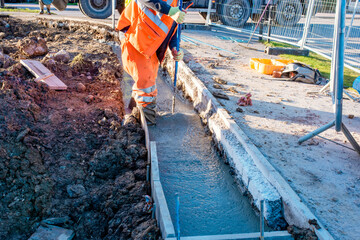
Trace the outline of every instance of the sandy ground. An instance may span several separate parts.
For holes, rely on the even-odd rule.
[[[248,64],[251,57],[274,58],[263,53],[264,46],[254,40],[249,46],[256,49],[252,50],[243,47],[231,40],[222,40],[216,36],[229,36],[227,33],[184,30],[183,35],[194,38],[236,53],[236,55],[204,44],[195,45],[189,42],[182,42],[181,46],[185,49],[185,56],[184,60],[195,73],[206,85],[212,91],[219,91],[228,95],[230,100],[219,99],[246,134],[288,182],[306,204],[336,239],[360,239],[360,229],[357,224],[360,219],[360,155],[354,151],[318,137],[310,140],[301,145],[297,144],[299,138],[334,119],[331,100],[329,96],[317,93],[322,86],[273,79],[271,76],[263,75],[249,68]],[[346,98],[343,102],[343,121],[358,142],[360,142],[360,119],[359,104]],[[351,148],[350,144],[342,133],[337,133],[333,128],[320,135]],[[244,96],[249,91],[252,95],[253,106],[240,107],[239,111],[237,103],[240,96]],[[221,85],[224,90],[214,89],[214,77],[227,81],[227,84]],[[239,39],[248,40],[249,36],[244,35],[234,37]],[[354,115],[353,120],[347,116]]]

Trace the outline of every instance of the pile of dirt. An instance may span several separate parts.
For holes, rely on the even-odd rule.
[[[0,30],[5,32],[5,36],[0,42],[0,51],[12,59],[11,63],[0,69],[0,211],[0,239],[26,239],[41,225],[48,223],[74,230],[76,234],[75,239],[158,239],[159,231],[147,207],[144,195],[149,194],[149,186],[146,180],[146,159],[147,151],[144,145],[144,133],[136,119],[132,116],[123,122],[123,105],[120,84],[122,77],[121,65],[109,46],[93,40],[93,36],[80,28],[75,31],[56,28],[49,29],[35,22],[23,22],[17,19],[4,19],[10,27],[0,24]],[[44,39],[49,50],[49,55],[34,57],[47,67],[69,87],[66,91],[52,91],[45,84],[33,82],[34,77],[18,61],[26,58],[18,47],[18,42],[26,37],[40,37]],[[63,55],[70,56],[69,62],[53,57],[61,50]]]

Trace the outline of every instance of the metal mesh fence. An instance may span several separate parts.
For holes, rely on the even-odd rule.
[[[337,0],[284,0],[280,1],[272,0],[253,1],[245,0],[225,0],[215,3],[216,13],[211,16],[212,25],[231,28],[266,38],[277,40],[301,47],[309,49],[326,57],[331,58],[333,42],[336,5]],[[347,4],[346,23],[345,33],[346,39],[345,62],[347,66],[360,73],[360,0],[348,0]]]

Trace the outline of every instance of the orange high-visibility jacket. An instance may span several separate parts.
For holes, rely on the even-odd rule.
[[[135,49],[148,58],[152,56],[163,42],[167,36],[174,22],[174,20],[169,16],[165,14],[159,13],[145,6],[141,1],[137,0],[132,0],[130,4],[126,7],[120,17],[116,30],[122,31],[125,29],[127,29],[125,36],[125,41],[129,42]],[[177,0],[167,0],[167,4],[173,7],[177,7]]]

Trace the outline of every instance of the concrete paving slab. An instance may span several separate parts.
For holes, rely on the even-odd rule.
[[[28,240],[71,240],[74,236],[75,235],[73,231],[74,230],[71,230],[55,226],[49,225],[45,226],[40,226],[37,230]]]

